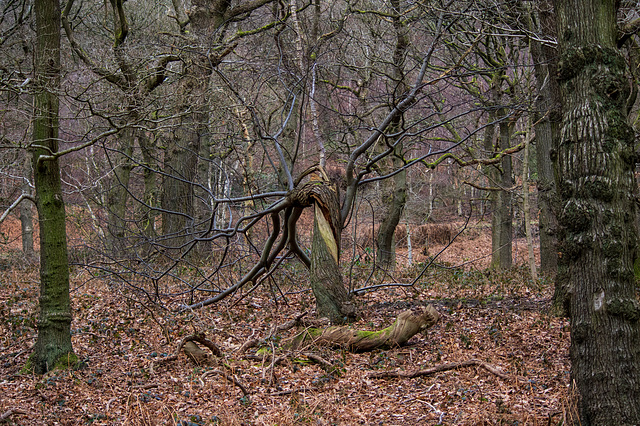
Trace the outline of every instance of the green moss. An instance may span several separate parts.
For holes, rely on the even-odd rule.
[[[34,367],[33,369],[32,358],[35,355],[31,354],[33,355],[29,356],[25,364],[20,370],[20,374],[29,374],[33,373]]]
[[[256,351],[256,355],[266,355],[271,353],[271,352],[270,348],[266,347],[261,347]]]
[[[636,257],[633,265],[634,274],[636,281],[640,281],[640,257]]]
[[[315,328],[308,328],[296,336],[294,338],[291,344],[293,348],[297,348],[306,342],[311,341],[317,338],[323,334],[323,330]]]
[[[82,363],[81,363],[76,355],[72,352],[61,355],[56,361],[52,369],[55,370],[78,369],[83,367]]]
[[[361,330],[355,330],[356,337],[364,339],[364,338],[368,338],[375,337],[379,336],[385,330],[377,331],[377,332]]]
[[[619,316],[629,321],[635,322],[640,319],[640,307],[638,304],[638,302],[632,299],[614,299],[607,302],[607,309],[610,314]]]

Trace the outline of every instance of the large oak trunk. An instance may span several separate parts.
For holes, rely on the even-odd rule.
[[[555,2],[561,55],[558,74],[563,96],[563,116],[560,142],[558,150],[559,191],[562,201],[559,275],[569,283],[570,297],[572,377],[580,394],[581,425],[640,425],[640,308],[637,301],[633,265],[638,253],[638,241],[635,169],[634,132],[627,123],[626,104],[630,89],[625,60],[617,49],[616,0],[560,0]]]

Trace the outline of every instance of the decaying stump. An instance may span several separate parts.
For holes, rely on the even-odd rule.
[[[388,348],[401,346],[417,333],[436,324],[439,318],[438,311],[431,305],[422,308],[418,307],[402,312],[391,326],[379,331],[365,331],[353,329],[349,326],[334,326],[324,329],[308,328],[293,339],[293,347],[298,348],[305,344],[312,343],[322,345],[344,347],[351,351],[358,352],[368,351],[379,348]]]

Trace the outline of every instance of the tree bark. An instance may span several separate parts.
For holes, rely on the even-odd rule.
[[[627,122],[626,104],[630,89],[625,59],[617,49],[617,0],[556,0],[555,7],[558,18],[560,58],[558,75],[563,103],[561,137],[557,154],[558,188],[562,202],[559,274],[563,274],[569,283],[570,299],[572,376],[580,395],[579,409],[581,425],[640,425],[640,308],[637,299],[633,266],[638,255],[637,202],[637,185],[634,178],[636,156],[634,152],[634,132]]]
[[[511,267],[511,234],[512,233],[510,195],[505,189],[509,189],[512,185],[511,168],[511,161],[509,156],[504,156],[500,165],[489,165],[484,169],[489,182],[488,186],[496,189],[491,191],[490,198],[492,221],[491,233],[492,239],[492,257],[490,265],[491,269],[505,269]],[[484,149],[493,156],[502,149],[508,148],[510,137],[509,123],[502,122],[498,125],[499,134],[496,142],[495,137],[495,122],[500,116],[504,116],[504,109],[491,109],[488,114],[488,123],[485,129],[484,140]],[[499,104],[502,92],[501,86],[503,82],[504,74],[496,71],[491,82],[491,106],[494,108]]]
[[[530,144],[526,140],[523,155],[522,177],[523,189],[523,213],[525,233],[527,244],[529,266],[532,280],[537,281],[538,278],[537,269],[533,246],[533,239],[531,230],[530,217],[529,188],[529,158]],[[531,132],[531,124],[529,124],[527,134]],[[526,136],[528,139],[528,134]]]
[[[202,121],[198,122],[199,114],[191,113],[175,132],[177,134],[169,136],[165,156],[164,169],[165,173],[163,183],[162,205],[163,213],[162,223],[164,239],[162,244],[172,248],[179,249],[190,240],[189,236],[192,232],[195,220],[194,199],[194,185],[197,168],[198,154],[200,147],[200,136],[203,132],[203,126]]]
[[[341,227],[338,220],[339,216],[339,205],[336,190],[327,183],[319,185],[314,185],[314,228],[311,253],[311,286],[316,299],[318,316],[327,316],[333,324],[339,324],[344,323],[355,314],[350,304],[347,292],[343,283],[342,271],[339,264]]]
[[[73,352],[71,341],[70,327],[72,318],[69,291],[69,276],[64,203],[61,188],[60,171],[57,158],[51,156],[58,151],[58,123],[60,79],[61,72],[60,65],[60,6],[58,0],[35,0],[36,29],[35,74],[36,89],[34,99],[33,140],[33,164],[36,193],[36,202],[40,226],[40,288],[38,328],[37,340],[30,360],[31,366],[37,374],[51,370],[58,359]]]
[[[396,261],[395,256],[395,231],[400,220],[406,204],[406,192],[407,188],[406,171],[402,171],[394,176],[392,182],[393,189],[388,201],[389,207],[387,212],[380,225],[377,241],[377,257],[379,266],[386,270],[394,270]],[[401,167],[403,162],[394,156],[394,167]],[[396,149],[401,150],[401,145]]]

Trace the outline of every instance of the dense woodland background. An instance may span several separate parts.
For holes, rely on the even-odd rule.
[[[567,103],[560,95],[570,67],[560,60],[556,12],[551,1],[454,0],[444,1],[366,0],[342,1],[68,0],[59,4],[60,64],[38,62],[41,26],[35,18],[39,0],[0,0],[0,207],[0,300],[0,421],[28,424],[569,424],[585,414],[570,376],[567,284],[569,263],[579,257],[566,241],[581,231],[582,209],[570,217],[565,199],[578,193],[555,187],[572,163],[559,147]],[[603,72],[593,73],[596,83],[625,115],[625,125],[602,133],[628,142],[633,159],[640,125],[638,102],[640,10],[636,1],[619,1],[614,12],[620,60],[601,60],[624,68],[618,87]],[[312,342],[292,347],[293,338],[307,327],[348,322],[354,330],[379,330],[392,324],[402,311],[435,306],[441,320],[403,345],[357,353]],[[29,357],[43,328],[42,293],[58,260],[66,271],[73,319],[62,311],[75,356],[72,369],[58,369]],[[40,248],[46,204],[36,182],[43,164],[59,163],[59,198],[51,188],[51,204],[64,207],[66,241],[53,244],[62,258],[45,257]],[[591,123],[618,119],[611,111],[607,118],[581,122],[578,132],[593,135]],[[38,137],[38,127],[48,122],[56,136]],[[608,202],[601,184],[595,180],[589,191]],[[634,252],[607,240],[605,252]]]

